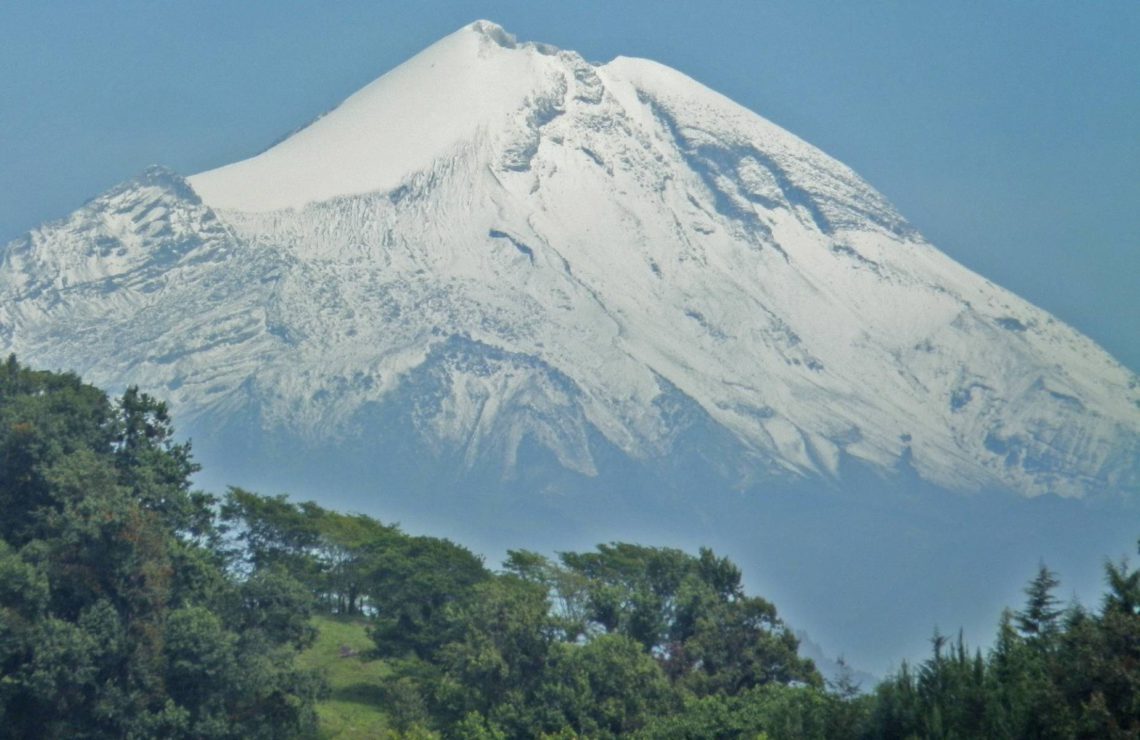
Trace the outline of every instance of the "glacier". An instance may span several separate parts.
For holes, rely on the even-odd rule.
[[[544,44],[522,43],[491,22],[478,21],[446,37],[258,156],[186,178],[156,166],[0,250],[0,349],[39,366],[70,369],[107,388],[133,384],[166,399],[208,463],[220,459],[220,474],[320,494],[372,512],[398,511],[405,521],[451,519],[457,533],[493,530],[505,520],[542,543],[572,519],[582,536],[601,537],[607,526],[656,511],[680,533],[696,521],[715,534],[773,504],[769,491],[891,489],[833,509],[836,526],[915,487],[936,492],[929,506],[960,506],[951,497],[1002,496],[1135,503],[1140,488],[1140,378],[1062,321],[963,267],[931,245],[884,198],[849,168],[781,128],[671,68],[624,56],[600,65]]]

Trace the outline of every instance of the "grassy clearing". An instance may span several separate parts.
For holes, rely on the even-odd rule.
[[[387,717],[383,710],[382,681],[391,671],[383,660],[373,659],[370,654],[374,644],[366,633],[364,620],[321,616],[313,619],[319,633],[315,644],[299,656],[298,661],[302,667],[319,670],[325,677],[330,689],[330,696],[317,706],[321,724],[320,737],[329,739],[380,738],[392,736]],[[342,657],[342,646],[356,651],[358,655]]]

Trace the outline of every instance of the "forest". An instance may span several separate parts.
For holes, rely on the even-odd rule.
[[[220,496],[193,489],[194,461],[189,443],[178,441],[166,404],[132,387],[117,399],[69,374],[28,369],[9,356],[0,372],[0,738],[322,738],[1140,738],[1140,571],[1126,562],[1105,563],[1105,592],[1094,608],[1058,601],[1059,577],[1042,564],[1026,586],[1024,603],[1001,614],[991,647],[971,649],[959,638],[933,634],[930,656],[869,687],[823,679],[771,602],[745,592],[740,568],[707,548],[695,553],[614,541],[585,552],[540,553],[516,550],[496,569],[462,545],[356,514],[233,487]]]

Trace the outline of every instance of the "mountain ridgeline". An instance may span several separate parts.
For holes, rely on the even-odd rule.
[[[809,579],[769,576],[794,610],[827,592],[864,605],[854,628],[826,620],[808,627],[834,644],[878,641],[919,614],[890,614],[890,589],[924,580],[923,618],[933,618],[939,599],[1001,604],[1014,576],[968,585],[946,574],[975,567],[1012,545],[1023,558],[1047,552],[1086,584],[1099,578],[1088,562],[1129,542],[1140,489],[1140,379],[1071,327],[943,256],[852,170],[770,122],[666,66],[623,56],[601,65],[543,44],[519,43],[496,25],[479,21],[438,42],[353,95],[327,114],[255,157],[186,178],[157,166],[0,249],[0,347],[44,367],[71,369],[108,388],[136,386],[169,399],[209,466],[248,486],[287,490],[441,530],[492,553],[501,541],[566,548],[629,535],[684,545],[709,541],[745,562],[806,565]],[[946,566],[915,579],[914,561]]]

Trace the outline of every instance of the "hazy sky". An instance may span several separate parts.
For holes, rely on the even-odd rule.
[[[5,0],[0,5],[0,244],[44,220],[64,216],[88,198],[155,162],[189,174],[252,155],[443,35],[476,18],[490,18],[525,40],[546,41],[603,62],[619,54],[649,57],[668,64],[746,105],[850,165],[887,196],[931,241],[955,258],[1089,334],[1133,370],[1140,370],[1140,2],[803,2],[561,2],[362,2],[58,2]]]

